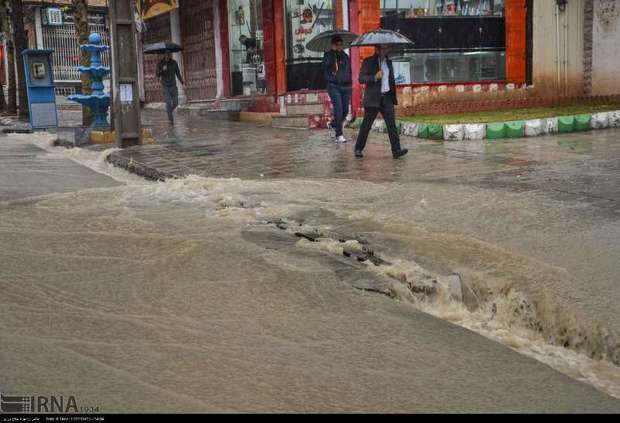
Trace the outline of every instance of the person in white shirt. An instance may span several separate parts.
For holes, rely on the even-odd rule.
[[[368,135],[378,114],[381,113],[386,125],[391,146],[393,158],[397,159],[407,154],[408,150],[401,148],[399,134],[396,126],[394,106],[398,104],[392,62],[387,56],[387,46],[375,46],[375,55],[364,60],[360,71],[359,82],[365,85],[363,104],[364,108],[364,116],[355,147],[355,157],[362,158]]]

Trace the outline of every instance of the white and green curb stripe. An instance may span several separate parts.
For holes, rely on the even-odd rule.
[[[486,136],[486,124],[464,124],[464,140],[483,140]]]
[[[483,123],[469,124],[447,124],[443,125],[420,123],[397,120],[397,127],[401,135],[426,139],[451,141],[488,139],[493,140],[513,138],[532,137],[562,133],[568,133],[588,130],[620,127],[620,110],[608,112],[599,112],[591,114],[586,114],[517,121]],[[373,126],[373,130],[383,133],[387,132],[384,120],[376,120]],[[351,128],[359,128],[363,119],[359,118],[351,124]]]

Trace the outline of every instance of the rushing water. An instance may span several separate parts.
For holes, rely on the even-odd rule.
[[[3,279],[17,279],[21,285],[4,296],[1,306],[15,313],[2,326],[6,335],[17,333],[33,342],[16,348],[8,355],[20,364],[14,370],[16,375],[44,364],[15,360],[20,348],[58,348],[85,360],[75,372],[99,376],[99,365],[117,378],[137,379],[146,392],[163,390],[186,408],[201,407],[200,395],[192,395],[192,368],[185,366],[203,353],[227,362],[227,352],[248,358],[248,362],[230,362],[221,369],[208,365],[212,380],[243,379],[238,372],[252,373],[251,358],[273,365],[264,355],[275,357],[292,353],[307,362],[308,369],[320,368],[309,351],[321,346],[327,352],[338,348],[333,339],[350,332],[349,321],[358,317],[350,311],[360,307],[360,314],[372,314],[387,295],[398,309],[411,307],[481,334],[620,399],[620,377],[618,339],[603,323],[586,320],[557,288],[574,282],[559,268],[453,230],[425,223],[443,211],[434,209],[439,197],[450,195],[444,188],[425,184],[375,184],[362,181],[324,180],[247,180],[192,177],[164,182],[148,182],[107,165],[105,154],[73,149],[61,153],[46,146],[54,154],[64,154],[85,165],[126,183],[122,186],[45,197],[19,207],[3,206],[1,229],[5,241]],[[351,286],[334,288],[330,281],[330,263],[339,263],[368,279],[369,293],[340,304],[331,302]],[[164,350],[174,348],[178,362],[169,364],[169,374],[153,375],[148,368],[132,368],[134,354],[142,354],[149,366],[171,357],[152,348],[155,342]],[[464,196],[475,202],[496,202],[508,208],[511,199],[472,192]],[[158,377],[175,374],[179,380],[186,376],[187,386],[166,388]],[[323,334],[323,317],[343,322],[336,333]],[[230,309],[249,310],[248,315],[237,314],[237,321],[219,309],[223,301]],[[329,309],[329,316],[313,315],[301,310],[303,306]],[[249,347],[242,347],[231,337],[234,332],[247,333]],[[211,398],[211,406],[226,410],[224,399]],[[230,282],[238,284],[235,296],[226,295]],[[265,396],[273,391],[272,380],[264,380]],[[43,331],[50,344],[38,344],[35,340]],[[273,345],[266,345],[258,333],[272,337]],[[308,321],[289,322],[294,315],[305,316]],[[96,380],[82,386],[97,392]],[[116,357],[127,357],[127,363],[113,363]],[[432,372],[420,377],[434,380]],[[206,318],[213,330],[202,326]],[[293,368],[277,371],[294,374]],[[75,292],[91,292],[87,298]],[[225,346],[219,351],[212,344]]]

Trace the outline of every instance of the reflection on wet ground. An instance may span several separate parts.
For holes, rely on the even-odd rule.
[[[275,130],[267,126],[217,120],[180,115],[175,126],[168,125],[161,112],[144,111],[145,124],[153,129],[159,144],[129,149],[115,154],[131,158],[135,162],[175,175],[191,174],[218,177],[238,177],[246,179],[273,178],[330,178],[363,180],[374,182],[436,182],[505,189],[518,192],[532,191],[563,200],[586,201],[594,205],[617,212],[620,195],[616,187],[620,185],[620,163],[614,159],[620,155],[620,130],[614,129],[517,140],[446,142],[441,143],[403,137],[403,142],[412,152],[407,158],[392,161],[385,134],[373,134],[363,160],[352,158],[353,141],[343,145],[335,145],[328,140],[324,131]],[[354,138],[355,132],[348,131],[349,138]]]
[[[160,183],[135,181],[0,205],[0,283],[6,295],[0,297],[3,311],[0,390],[57,392],[71,385],[84,401],[99,402],[109,411],[209,411],[228,410],[283,411],[618,411],[618,401],[574,380],[583,380],[603,391],[620,397],[620,371],[608,362],[620,356],[617,282],[620,226],[615,208],[603,205],[616,202],[615,131],[496,143],[437,143],[406,140],[413,153],[404,160],[392,161],[383,135],[375,135],[363,161],[352,158],[352,145],[334,146],[319,132],[280,131],[245,124],[180,117],[178,127],[168,128],[161,113],[144,113],[163,143],[113,153],[137,163],[156,165],[174,174],[203,174]],[[419,265],[442,276],[457,272],[476,298],[489,307],[471,312],[453,301],[408,303],[407,283],[419,276]],[[392,266],[374,268],[342,254],[340,235],[352,249],[359,238]],[[48,155],[59,161],[68,157],[110,173],[100,155],[91,151],[51,149]],[[290,233],[295,222],[337,236],[309,243]],[[388,290],[376,280],[404,281],[389,297],[362,289]],[[280,219],[289,222],[287,232],[272,224]],[[530,330],[543,324],[543,333]]]

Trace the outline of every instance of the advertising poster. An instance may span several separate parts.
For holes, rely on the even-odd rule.
[[[306,49],[306,44],[315,36],[325,31],[333,28],[333,14],[331,1],[320,1],[312,2],[310,1],[296,7],[290,13],[293,42],[293,59],[298,59],[312,57],[321,57],[322,53],[311,52]]]

